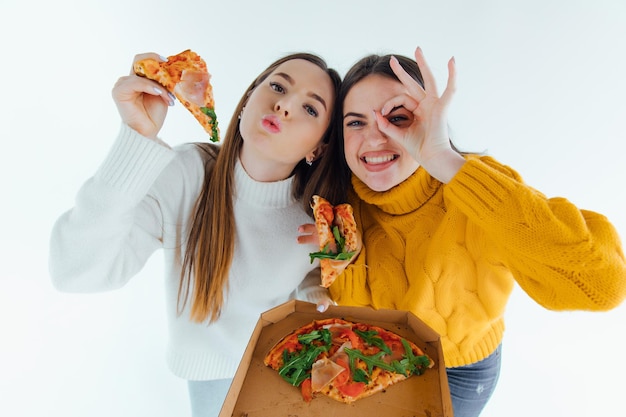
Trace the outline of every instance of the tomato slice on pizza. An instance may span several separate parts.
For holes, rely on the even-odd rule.
[[[350,403],[382,391],[389,387],[414,375],[421,375],[435,364],[418,346],[395,333],[377,326],[334,318],[313,321],[284,337],[269,350],[264,359],[264,364],[277,371],[284,380],[301,389],[303,399],[308,402],[318,395],[324,395],[341,402]]]
[[[194,116],[210,136],[210,141],[219,142],[219,132],[212,88],[210,81],[211,76],[208,72],[205,61],[197,54],[189,49],[178,54],[168,57],[166,62],[162,62],[149,58],[136,62],[133,67],[135,73],[157,82],[163,86],[177,98]]]
[[[348,204],[333,206],[327,200],[315,194],[311,206],[313,211],[319,242],[320,251],[309,254],[312,263],[315,258],[320,259],[321,277],[321,286],[328,288],[345,267],[345,262],[350,260],[358,251],[358,243],[356,223],[354,219],[352,207]]]

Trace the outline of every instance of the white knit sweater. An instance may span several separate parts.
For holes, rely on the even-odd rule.
[[[157,249],[164,250],[167,316],[169,325],[168,364],[174,374],[191,381],[233,377],[259,314],[293,297],[316,302],[326,291],[319,286],[319,274],[314,271],[304,283],[304,278],[317,264],[310,265],[308,253],[315,251],[316,247],[296,244],[297,226],[312,222],[291,194],[292,179],[269,183],[255,182],[238,163],[235,173],[236,192],[234,206],[237,229],[234,258],[229,276],[229,289],[220,319],[212,325],[190,322],[188,306],[181,316],[176,315],[177,296],[183,253],[192,210],[203,183],[204,167],[198,150],[193,144],[182,145],[173,149],[141,136],[124,124],[113,147],[95,175],[84,184],[78,193],[75,207],[60,216],[53,228],[50,249],[50,272],[54,285],[62,291],[81,292],[104,291],[121,287],[134,276]]]

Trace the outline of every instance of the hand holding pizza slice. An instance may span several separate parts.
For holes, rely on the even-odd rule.
[[[333,207],[328,200],[315,194],[311,206],[313,211],[319,242],[320,251],[309,254],[312,262],[316,258],[320,259],[321,277],[321,287],[328,288],[337,277],[347,266],[360,250],[360,243],[352,208],[349,204],[341,204]]]
[[[208,72],[205,61],[197,54],[189,49],[176,55],[171,56],[164,62],[149,58],[138,61],[134,64],[133,69],[136,74],[158,82],[176,97],[196,118],[210,136],[210,140],[214,142],[219,141],[219,132],[215,110],[212,87],[210,81],[211,76]]]

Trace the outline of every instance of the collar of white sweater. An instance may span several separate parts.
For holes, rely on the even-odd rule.
[[[260,182],[255,180],[249,176],[238,159],[235,170],[236,197],[241,200],[255,205],[256,206],[270,208],[279,208],[288,206],[294,203],[296,200],[292,194],[293,176],[283,180],[272,182]]]

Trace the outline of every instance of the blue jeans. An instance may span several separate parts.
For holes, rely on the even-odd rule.
[[[221,409],[231,383],[233,379],[220,379],[216,380],[196,381],[188,381],[188,388],[192,413],[192,417],[217,417]]]
[[[501,344],[492,354],[483,360],[469,365],[453,368],[446,368],[452,401],[452,404],[455,417],[475,417],[479,416],[495,389],[500,372],[501,362]]]

